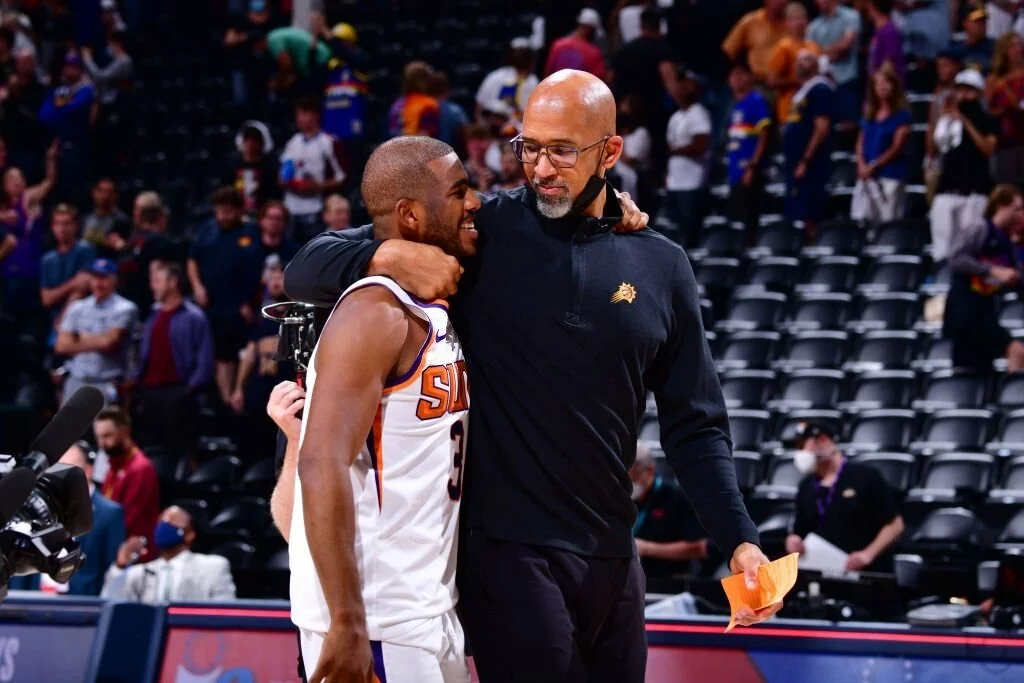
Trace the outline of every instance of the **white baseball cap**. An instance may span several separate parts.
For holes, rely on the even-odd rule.
[[[972,68],[967,68],[960,71],[955,78],[955,85],[961,85],[973,88],[982,92],[985,87],[984,78],[978,71]]]
[[[582,9],[577,18],[577,24],[584,25],[597,29],[601,28],[601,18],[599,13],[595,9],[587,7],[587,8]]]

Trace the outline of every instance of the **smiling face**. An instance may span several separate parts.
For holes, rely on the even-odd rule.
[[[475,254],[478,234],[475,225],[475,214],[481,204],[476,194],[471,190],[467,173],[457,155],[453,153],[428,163],[428,167],[437,179],[441,196],[425,203],[427,219],[418,240],[439,247],[451,255],[461,258]]]

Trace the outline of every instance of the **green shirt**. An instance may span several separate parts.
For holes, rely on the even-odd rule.
[[[268,49],[272,56],[276,59],[283,50],[288,52],[298,72],[306,77],[310,72],[309,58],[310,48],[313,38],[309,32],[301,28],[290,26],[276,29],[268,33],[266,40]],[[330,48],[321,41],[316,45],[316,57],[318,64],[326,64],[331,57]]]

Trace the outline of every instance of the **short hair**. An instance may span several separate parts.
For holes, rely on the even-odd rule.
[[[155,268],[162,270],[166,273],[167,277],[175,280],[177,291],[182,294],[184,293],[184,272],[181,266],[175,262],[162,259],[158,259],[153,262]]]
[[[315,95],[307,94],[298,98],[294,107],[296,111],[306,111],[320,114],[321,110],[321,101]]]
[[[278,209],[283,212],[285,222],[290,221],[290,214],[284,203],[279,200],[267,200],[260,208],[257,215],[258,220],[262,220],[271,209]]]
[[[1021,192],[1015,185],[1004,183],[996,186],[989,195],[984,213],[986,219],[991,220],[999,209],[1003,208],[1013,203],[1017,198],[1022,196]]]
[[[792,13],[801,13],[806,19],[808,15],[807,8],[797,0],[794,0],[786,4],[784,11],[786,17]]]
[[[432,69],[425,61],[416,60],[408,63],[405,67],[403,73],[403,94],[422,93],[427,93],[429,86],[429,80]]]
[[[473,123],[466,127],[466,140],[483,140],[492,139],[493,135],[486,125]]]
[[[442,96],[450,91],[450,83],[447,74],[443,71],[434,71],[429,75],[428,90],[428,94],[436,98]]]
[[[869,0],[870,5],[874,6],[877,11],[884,15],[890,15],[893,9],[893,0]]]
[[[93,188],[94,189],[105,183],[111,184],[116,192],[117,189],[117,185],[115,180],[109,176],[105,176],[100,178],[94,183]]]
[[[72,220],[76,220],[78,216],[77,208],[73,205],[68,203],[63,202],[56,205],[52,211],[51,215],[51,219],[59,214],[68,216]]]
[[[662,16],[660,11],[654,7],[648,7],[641,12],[640,17],[640,25],[642,29],[659,32],[660,30]]]
[[[378,147],[371,155],[365,166],[361,187],[362,197],[369,215],[374,219],[389,214],[400,199],[413,199],[425,201],[436,188],[437,178],[427,167],[427,163],[454,153],[452,147],[442,141],[423,136],[405,136],[391,139]]]
[[[151,190],[147,190],[140,193],[136,196],[135,201],[136,204],[141,204],[141,207],[153,205],[163,205],[160,195],[156,192]]]
[[[97,422],[105,420],[111,421],[119,428],[131,429],[131,421],[127,413],[117,406],[107,406],[100,411],[95,420]]]
[[[167,211],[162,202],[158,199],[156,203],[145,203],[139,210],[139,221],[141,225],[152,226],[157,224],[167,216]]]
[[[244,208],[244,198],[241,192],[235,186],[225,186],[216,190],[211,197],[211,203],[214,207],[227,205],[239,209]]]

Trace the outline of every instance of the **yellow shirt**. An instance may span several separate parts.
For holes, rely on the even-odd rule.
[[[795,66],[797,55],[805,49],[820,57],[822,51],[817,44],[807,39],[798,40],[786,35],[776,46],[769,61],[769,71],[772,83],[788,84],[777,88],[778,95],[776,105],[778,122],[785,122],[791,105],[792,99],[797,89],[795,85]]]
[[[746,53],[751,70],[758,79],[766,81],[769,74],[769,63],[773,51],[778,43],[786,36],[785,23],[781,17],[776,21],[771,21],[763,8],[748,13],[741,18],[722,43],[722,50],[733,61],[737,60],[742,54]]]

